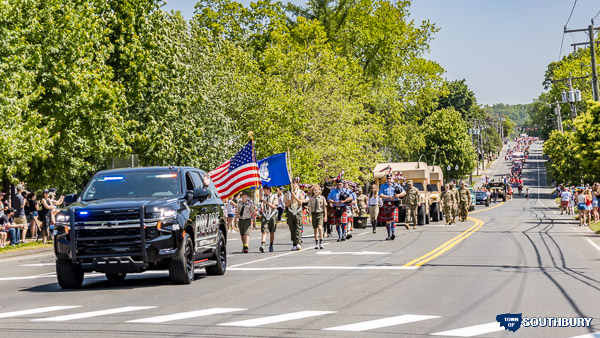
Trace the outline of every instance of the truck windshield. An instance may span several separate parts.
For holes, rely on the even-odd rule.
[[[143,171],[141,172],[128,172],[116,174],[108,173],[96,175],[87,186],[82,195],[82,201],[115,198],[152,197],[165,198],[177,196],[181,194],[181,185],[180,176],[177,172],[159,171]]]

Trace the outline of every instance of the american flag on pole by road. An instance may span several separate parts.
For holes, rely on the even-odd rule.
[[[217,190],[221,198],[224,199],[232,196],[238,192],[246,188],[261,185],[261,179],[259,173],[259,169],[253,153],[253,145],[251,140],[233,157],[209,173],[209,175],[214,183]]]

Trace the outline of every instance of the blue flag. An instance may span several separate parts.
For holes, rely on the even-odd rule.
[[[261,160],[257,162],[259,169],[259,173],[262,181],[262,185],[272,187],[288,185],[291,181],[287,163],[287,153],[280,153]]]

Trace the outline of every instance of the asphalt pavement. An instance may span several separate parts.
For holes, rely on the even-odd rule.
[[[304,244],[302,251],[290,251],[289,231],[277,229],[275,253],[259,253],[259,232],[251,232],[250,254],[242,254],[240,238],[230,236],[227,274],[223,276],[207,276],[200,270],[191,285],[171,285],[166,272],[150,272],[129,276],[121,283],[111,285],[102,274],[87,274],[81,290],[61,290],[56,281],[53,256],[49,253],[0,258],[0,337],[83,336],[152,336],[169,337],[188,336],[327,337],[436,336],[527,337],[565,337],[600,334],[600,239],[588,229],[581,227],[568,216],[559,214],[547,186],[540,142],[533,144],[530,157],[524,167],[524,182],[533,194],[529,200],[520,195],[507,202],[477,207],[468,220],[448,227],[441,222],[407,230],[399,226],[395,241],[385,241],[385,228],[378,228],[376,235],[369,229],[356,229],[351,240],[336,243],[335,237],[324,239],[324,249],[315,251],[312,229],[305,229]],[[496,322],[496,316],[505,313],[521,314],[525,317],[593,317],[590,328],[522,327],[515,332],[507,331]],[[499,159],[488,171],[498,176],[506,174],[510,168],[509,163]]]

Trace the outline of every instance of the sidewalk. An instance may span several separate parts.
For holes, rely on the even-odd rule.
[[[489,174],[495,174],[495,171],[500,164],[503,163],[504,159],[507,150],[507,146],[508,145],[504,144],[501,149],[500,154],[493,162],[485,162],[486,166],[484,169],[482,163],[479,164],[479,174],[477,174],[477,168],[474,169],[471,175],[473,176],[473,180],[476,184],[480,184],[480,179],[475,179],[475,177],[480,176],[494,176]]]

